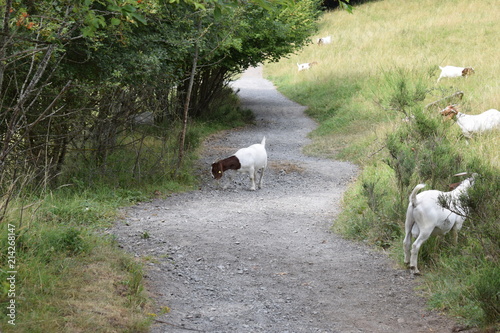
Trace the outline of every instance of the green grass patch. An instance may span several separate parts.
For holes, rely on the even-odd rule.
[[[15,269],[15,291],[11,292],[11,287],[3,282],[0,292],[1,313],[3,318],[8,318],[7,304],[15,300],[16,308],[15,327],[3,319],[1,325],[3,332],[46,332],[55,331],[62,332],[89,331],[108,332],[116,329],[123,331],[146,332],[149,326],[149,319],[144,314],[150,303],[142,287],[128,283],[128,281],[142,281],[142,269],[140,263],[121,252],[111,238],[104,237],[101,230],[103,226],[108,226],[110,221],[116,217],[116,208],[130,203],[127,196],[120,198],[93,194],[94,201],[89,200],[93,193],[79,193],[66,188],[31,200],[35,204],[21,205],[21,199],[10,204],[5,220],[0,226],[0,234],[6,235],[13,230],[15,244],[11,249],[15,262],[13,267],[3,266],[0,275],[1,281],[6,281]],[[7,244],[8,238],[3,236],[0,240],[2,249],[6,249],[13,244]],[[9,252],[3,251],[0,256],[3,263],[8,263]]]

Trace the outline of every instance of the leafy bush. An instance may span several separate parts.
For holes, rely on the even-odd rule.
[[[500,210],[497,208],[500,207],[500,174],[493,168],[483,165],[482,168],[468,169],[479,173],[473,187],[468,192],[468,196],[464,197],[461,204],[467,208],[468,216],[464,227],[464,231],[469,237],[471,242],[477,242],[478,254],[482,254],[486,258],[496,263],[500,262],[500,225]]]
[[[71,256],[77,255],[86,252],[89,248],[89,244],[87,244],[85,239],[82,234],[82,230],[75,227],[62,227],[54,229],[48,230],[40,234],[40,240],[44,240],[37,251],[48,260],[54,255],[65,254]]]
[[[425,99],[427,91],[427,85],[423,77],[418,72],[405,69],[400,67],[393,70],[384,71],[384,81],[383,89],[385,90],[382,95],[378,95],[383,105],[390,109],[401,113],[406,117],[411,117],[415,109],[420,107],[419,103]]]
[[[395,193],[394,189],[385,185],[389,182],[390,184],[392,175],[389,168],[383,164],[367,167],[360,180],[349,189],[345,196],[345,200],[351,204],[341,213],[334,225],[334,229],[352,239],[367,240],[384,248],[390,247],[392,243],[402,235],[399,222],[402,214],[401,210],[394,210],[394,202],[393,198]]]
[[[475,289],[472,294],[479,304],[484,313],[484,325],[499,324],[500,312],[500,266],[496,265],[490,265],[485,267],[476,274],[476,280],[474,284]]]

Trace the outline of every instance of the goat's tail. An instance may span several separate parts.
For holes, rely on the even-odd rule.
[[[417,194],[418,191],[426,186],[425,184],[419,184],[417,185],[416,185],[409,197],[409,200],[412,206],[415,207],[417,206],[417,202],[416,198]]]
[[[265,146],[266,141],[266,137],[264,136],[261,142],[261,145]]]

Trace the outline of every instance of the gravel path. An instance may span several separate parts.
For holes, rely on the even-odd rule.
[[[454,322],[424,308],[425,302],[414,290],[418,280],[412,280],[406,271],[396,267],[386,255],[362,245],[345,240],[330,231],[330,227],[339,211],[343,192],[357,174],[356,166],[345,162],[307,157],[301,153],[301,148],[308,143],[307,134],[317,125],[303,114],[304,107],[292,102],[277,92],[272,83],[262,78],[261,67],[246,72],[244,76],[233,84],[244,106],[256,114],[256,125],[222,133],[207,140],[200,166],[203,182],[199,190],[139,204],[126,210],[124,219],[116,224],[112,231],[124,248],[137,256],[149,258],[147,284],[159,307],[168,306],[172,311],[157,318],[161,321],[153,325],[151,333],[196,331],[237,333],[256,332],[276,333],[351,332],[450,332]],[[262,190],[248,191],[249,177],[235,174],[232,182],[225,174],[220,187],[210,177],[209,166],[214,160],[229,156],[238,149],[260,141],[266,135],[269,163]]]

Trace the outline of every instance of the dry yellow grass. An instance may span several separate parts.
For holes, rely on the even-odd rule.
[[[478,114],[490,108],[500,109],[500,65],[498,53],[500,24],[500,6],[493,0],[480,1],[476,0],[420,1],[416,0],[404,1],[388,0],[371,2],[357,6],[353,15],[343,11],[333,11],[324,14],[319,22],[320,30],[316,36],[311,36],[314,42],[320,37],[331,35],[333,43],[321,46],[311,44],[298,53],[275,64],[266,64],[265,71],[279,87],[284,87],[288,95],[306,85],[308,92],[300,91],[293,98],[313,108],[321,108],[330,101],[334,102],[337,97],[333,92],[330,99],[321,96],[328,92],[335,81],[348,80],[360,85],[359,90],[351,99],[349,107],[363,114],[364,120],[354,121],[338,133],[314,135],[315,142],[308,150],[329,154],[336,151],[346,143],[362,144],[364,140],[373,145],[368,151],[377,150],[377,140],[384,137],[384,131],[393,127],[380,120],[380,109],[373,100],[384,81],[383,74],[400,68],[411,71],[423,78],[432,91],[423,103],[429,103],[459,89],[465,93],[460,105],[463,113]],[[500,130],[490,135],[483,135],[464,149],[473,153],[479,153],[500,168],[497,148],[500,143]],[[474,67],[475,74],[468,78],[445,78],[436,84],[440,71],[438,66],[446,65]],[[319,62],[311,70],[298,72],[296,63]],[[366,113],[373,113],[373,121],[368,121],[372,117]],[[314,101],[324,105],[311,105]],[[386,116],[396,118],[394,113]]]

